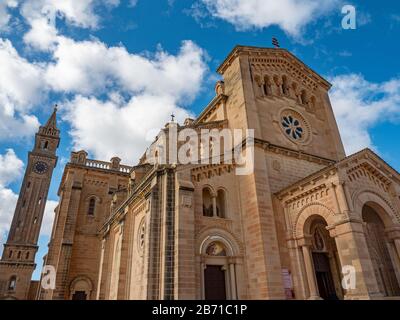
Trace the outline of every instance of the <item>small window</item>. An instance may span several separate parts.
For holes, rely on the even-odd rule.
[[[302,90],[301,95],[301,102],[302,104],[306,104],[308,103],[308,99],[307,92],[304,90]]]
[[[268,95],[272,95],[272,91],[270,79],[267,75],[264,79],[264,84],[263,86],[265,95],[270,96]]]
[[[16,287],[16,276],[12,276],[9,281],[9,283],[8,290],[13,291],[15,291]]]
[[[17,257],[17,259],[20,259],[21,257],[21,251],[19,251]]]
[[[212,196],[210,191],[208,188],[204,188],[202,193],[203,203],[203,216],[212,217],[213,215],[213,209]]]
[[[27,189],[29,189],[31,185],[31,184],[30,180],[27,184]]]
[[[43,145],[43,149],[46,150],[48,149],[48,141],[45,141]]]
[[[38,205],[40,205],[42,201],[42,200],[41,196],[38,201]]]
[[[30,254],[31,253],[27,252],[25,257],[27,261],[29,258]]]
[[[226,198],[225,191],[221,189],[219,189],[217,195],[217,216],[221,218],[226,218]]]
[[[290,90],[289,88],[288,81],[286,76],[283,76],[282,81],[282,92],[285,96],[289,96],[290,92],[289,90]]]
[[[11,249],[9,252],[9,254],[8,258],[12,258],[13,252]]]
[[[88,211],[88,215],[90,216],[94,216],[95,210],[96,202],[95,198],[91,198],[89,202]]]

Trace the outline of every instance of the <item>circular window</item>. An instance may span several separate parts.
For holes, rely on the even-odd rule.
[[[138,241],[137,239],[138,244],[138,248],[140,253],[143,253],[144,248],[145,244],[145,230],[146,232],[145,218],[143,218],[139,226],[138,231]]]
[[[286,136],[290,139],[295,142],[304,142],[308,139],[309,135],[309,126],[301,115],[296,112],[289,110],[287,110],[282,113],[281,118],[281,127]]]

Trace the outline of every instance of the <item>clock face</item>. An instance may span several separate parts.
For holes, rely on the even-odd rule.
[[[48,166],[45,162],[39,161],[35,163],[33,168],[34,172],[35,172],[39,174],[43,174],[48,170]]]

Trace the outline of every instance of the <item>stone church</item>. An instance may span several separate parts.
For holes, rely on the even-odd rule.
[[[370,149],[346,156],[328,95],[331,84],[285,49],[236,46],[217,70],[224,80],[217,83],[215,97],[196,119],[188,119],[181,125],[172,121],[165,126],[137,164],[133,167],[122,165],[116,156],[108,162],[90,159],[85,151],[73,152],[63,174],[48,253],[44,259],[44,265],[54,267],[56,272],[55,289],[49,290],[36,285],[35,299],[74,299],[78,300],[133,299],[394,299],[400,295],[400,174]],[[254,129],[253,153],[255,170],[245,175],[237,175],[235,162],[172,164],[159,163],[159,140],[173,129],[179,132],[188,128],[196,132],[206,129]],[[27,278],[32,272],[33,257],[28,255],[29,267],[23,261],[30,248],[20,246],[30,243],[35,249],[38,234],[32,231],[34,214],[27,210],[25,215],[31,217],[27,226],[19,227],[19,215],[29,188],[27,179],[23,184],[16,212],[0,266],[4,295],[27,298]],[[42,166],[28,166],[29,176],[39,179]],[[47,168],[54,168],[54,153],[40,162]],[[250,146],[247,139],[243,139],[241,153],[247,153]],[[57,138],[51,139],[49,148],[54,152]],[[344,281],[346,276],[350,277],[349,285]],[[36,237],[28,240],[30,233]],[[24,249],[24,254],[15,253]]]

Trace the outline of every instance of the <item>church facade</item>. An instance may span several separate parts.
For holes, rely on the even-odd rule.
[[[64,172],[59,190],[60,202],[56,209],[53,231],[44,264],[54,266],[56,273],[56,284],[53,290],[38,289],[37,299],[122,299],[374,299],[394,298],[400,296],[400,174],[368,148],[346,157],[329,98],[330,84],[285,49],[236,46],[217,70],[224,80],[216,84],[216,96],[196,119],[188,119],[181,125],[171,121],[163,129],[138,164],[132,167],[121,165],[119,157],[107,162],[88,159],[86,151],[73,152]],[[223,161],[208,163],[163,163],[161,155],[169,152],[167,146],[173,130],[179,133],[189,129],[193,134],[208,130],[255,130],[251,144],[246,137],[240,143],[242,156],[251,151],[254,170],[244,175],[236,174],[239,164],[234,161]],[[196,148],[205,148],[200,141]]]

